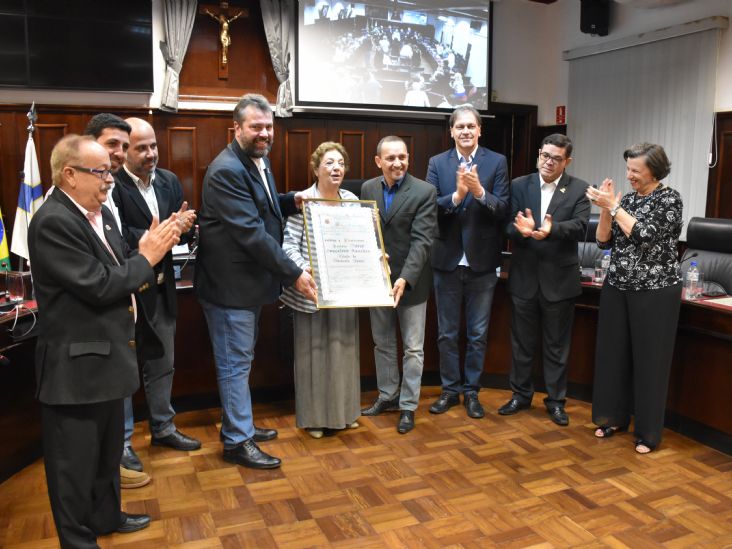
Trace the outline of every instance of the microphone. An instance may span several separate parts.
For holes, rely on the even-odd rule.
[[[690,254],[689,255],[679,262],[679,266],[687,261],[699,256],[698,252],[694,252]]]
[[[580,257],[579,267],[580,281],[583,282],[590,282],[594,279],[591,275],[587,275],[583,274],[583,265],[584,257],[586,252],[587,244],[587,239],[589,232],[589,228],[590,224],[588,219],[582,245],[582,253]],[[591,187],[596,188],[596,185],[591,185]]]

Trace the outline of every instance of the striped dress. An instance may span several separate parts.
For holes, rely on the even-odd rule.
[[[279,299],[294,310],[294,370],[296,402],[296,423],[298,428],[318,428],[343,429],[360,417],[360,376],[358,314],[356,309],[319,309],[291,287],[286,289]],[[310,265],[302,213],[288,218],[284,234],[283,250],[299,267],[303,268]],[[356,196],[348,191],[339,189],[340,199],[357,200]],[[314,185],[305,191],[308,197],[321,197]]]

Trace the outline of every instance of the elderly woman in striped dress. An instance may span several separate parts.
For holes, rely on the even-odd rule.
[[[354,308],[317,309],[314,304],[287,288],[280,299],[294,310],[296,424],[298,428],[304,429],[314,438],[320,438],[329,431],[358,427],[357,419],[360,415],[360,380],[358,314]],[[340,143],[324,142],[317,147],[310,157],[310,166],[317,181],[305,191],[307,196],[313,198],[357,200],[353,193],[339,188],[349,164],[348,154]],[[286,254],[300,267],[309,271],[307,239],[304,233],[303,214],[289,217],[285,228],[283,247]]]

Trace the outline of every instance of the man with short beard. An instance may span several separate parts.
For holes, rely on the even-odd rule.
[[[153,219],[166,220],[176,211],[181,232],[181,242],[188,242],[195,219],[195,212],[187,207],[180,182],[174,173],[157,167],[158,153],[156,136],[152,125],[139,118],[129,118],[124,121],[130,127],[129,146],[123,168],[115,173],[115,187],[112,195],[122,221],[123,235],[130,249],[136,250],[140,238]],[[177,309],[177,299],[172,252],[168,252],[160,263],[155,265],[156,283],[150,292],[146,305],[149,311],[154,311],[151,322],[163,344],[165,352],[161,358],[141,362],[143,385],[149,412],[151,444],[183,451],[194,451],[202,446],[199,441],[180,432],[174,422],[175,412],[171,404],[171,398],[174,368],[174,349]],[[143,466],[131,445],[134,424],[132,398],[128,396],[125,400],[125,442],[122,464],[126,469],[142,472]]]
[[[315,284],[311,276],[289,259],[281,248],[285,217],[296,213],[302,201],[301,193],[277,194],[267,157],[273,141],[273,114],[267,99],[260,95],[248,94],[241,98],[233,112],[235,139],[211,163],[204,177],[199,221],[200,237],[195,270],[194,287],[206,318],[214,354],[222,411],[221,439],[224,445],[223,460],[248,467],[266,469],[280,467],[281,460],[261,451],[256,443],[275,439],[277,430],[259,428],[254,425],[248,379],[253,358],[261,306],[277,301],[283,286],[293,286],[307,298],[315,301]]]

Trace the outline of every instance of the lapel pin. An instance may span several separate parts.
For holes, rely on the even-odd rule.
[[[107,224],[106,223],[105,228],[108,231],[112,230],[111,229],[111,227]]]
[[[559,189],[561,193],[565,193],[566,191],[566,187],[563,187]]]

